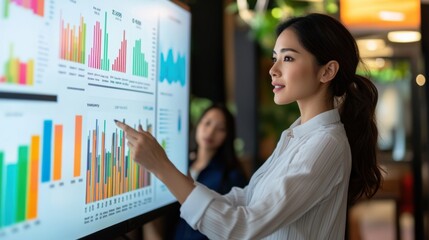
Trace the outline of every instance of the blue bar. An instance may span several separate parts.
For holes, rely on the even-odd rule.
[[[0,152],[0,229],[3,225],[3,221],[4,213],[3,215],[4,209],[4,205],[3,207],[4,200],[4,196],[5,196],[3,192],[4,187],[3,184],[3,173],[4,157],[4,153],[2,152]]]
[[[92,152],[91,151],[90,145],[91,131],[89,131],[89,134],[87,142],[87,171],[90,171],[91,169],[91,164],[90,164]]]
[[[43,142],[42,163],[42,182],[47,182],[51,180],[51,160],[52,134],[52,130],[53,124],[52,120],[46,120],[44,121],[43,134]]]
[[[5,197],[5,211],[4,226],[8,226],[14,224],[15,222],[17,195],[17,165],[15,164],[11,164],[6,166],[6,183],[7,181],[5,192],[7,197]]]

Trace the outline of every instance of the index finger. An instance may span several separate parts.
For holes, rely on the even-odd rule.
[[[117,120],[114,120],[116,125],[120,128],[127,134],[133,137],[137,136],[138,134],[138,132],[134,129],[128,125],[124,123]]]

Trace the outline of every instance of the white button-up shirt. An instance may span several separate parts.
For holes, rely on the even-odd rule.
[[[244,188],[233,188],[230,193],[222,196],[198,183],[181,207],[181,215],[193,228],[197,229],[211,239],[280,239],[331,240],[344,239],[345,232],[348,186],[351,167],[351,152],[347,137],[337,109],[333,109],[316,116],[305,123],[300,125],[300,118],[288,129],[284,131],[273,153],[269,158],[253,175],[248,186]]]

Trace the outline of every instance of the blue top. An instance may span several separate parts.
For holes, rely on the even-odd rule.
[[[241,172],[237,169],[231,170],[226,179],[222,181],[223,175],[223,171],[225,168],[225,164],[217,159],[219,158],[213,158],[207,166],[207,167],[200,172],[196,180],[196,181],[221,194],[225,194],[229,192],[233,186],[244,187],[247,183],[246,179]],[[208,239],[207,237],[196,230],[194,230],[188,225],[184,219],[179,218],[175,230],[173,239],[178,240],[193,240]],[[172,228],[169,225],[168,228]],[[179,213],[176,215],[179,216]]]

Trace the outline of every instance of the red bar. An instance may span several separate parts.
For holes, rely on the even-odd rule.
[[[127,40],[125,38],[125,31],[124,33],[124,74],[126,71],[126,59],[127,45]]]

